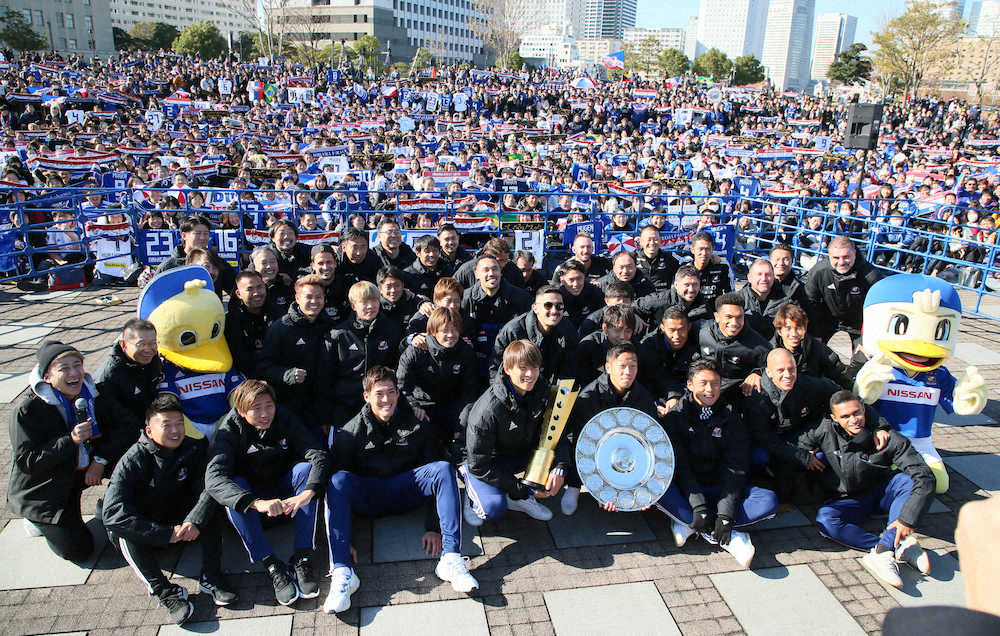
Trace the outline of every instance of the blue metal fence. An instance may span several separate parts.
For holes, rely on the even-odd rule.
[[[342,228],[355,213],[371,224],[377,215],[428,216],[426,223],[435,228],[440,218],[455,220],[462,235],[480,242],[491,236],[527,231],[540,232],[547,252],[559,259],[568,248],[563,239],[579,228],[597,230],[602,251],[635,248],[629,241],[648,223],[660,224],[668,249],[684,249],[685,237],[706,226],[733,225],[736,244],[727,247],[735,271],[739,276],[754,258],[765,257],[773,245],[784,244],[792,248],[796,270],[804,272],[825,253],[825,245],[833,236],[848,235],[871,263],[888,272],[911,271],[938,275],[976,296],[968,313],[1000,320],[999,310],[984,311],[983,300],[1000,297],[1000,247],[984,226],[958,224],[949,206],[903,199],[763,198],[618,193],[503,192],[465,191],[306,191],[312,196],[346,197],[328,209],[306,209],[296,203],[297,190],[274,191],[206,189],[180,191],[185,203],[175,212],[178,220],[191,213],[203,213],[223,229],[215,233],[217,248],[239,263],[258,241],[266,241],[268,215],[299,221],[303,212],[325,214]],[[0,281],[35,278],[110,262],[123,254],[98,255],[97,242],[109,240],[106,220],[127,228],[127,245],[116,249],[139,262],[155,265],[176,241],[176,233],[142,231],[150,189],[2,188],[0,196],[0,252]],[[532,193],[539,198],[538,210],[504,209],[502,196],[513,193],[518,200]],[[190,207],[193,192],[206,194],[208,206],[228,201],[230,209]],[[557,207],[561,193],[573,196],[573,208],[567,211]],[[159,243],[155,260],[140,239],[152,237]],[[609,199],[631,202],[612,215]],[[703,209],[703,205],[715,201],[719,209]],[[58,263],[75,251],[74,262]],[[162,194],[178,194],[176,189],[159,189]],[[981,219],[993,213],[980,210]]]

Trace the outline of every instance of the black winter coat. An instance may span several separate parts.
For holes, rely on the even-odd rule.
[[[59,523],[69,504],[75,504],[74,491],[82,489],[83,471],[77,471],[78,447],[70,437],[70,421],[52,387],[40,379],[36,368],[31,375],[31,389],[21,399],[11,413],[9,432],[11,447],[11,465],[7,491],[8,509],[15,515],[34,521],[52,524]],[[121,456],[124,448],[114,429],[114,420],[88,374],[85,380],[94,398],[94,413],[103,436],[94,441],[91,456],[108,458]]]
[[[700,485],[718,485],[721,490],[716,513],[734,520],[743,494],[749,461],[750,435],[738,410],[723,397],[706,412],[688,391],[666,416],[665,427],[672,442],[675,455],[674,481],[682,494],[687,497],[692,508],[707,505]]]
[[[229,301],[225,323],[225,333],[226,341],[233,358],[233,366],[247,377],[256,377],[259,366],[259,355],[264,345],[265,337],[270,323],[264,310],[258,314],[254,314],[248,310],[242,300],[234,297]]]
[[[501,470],[497,465],[498,458],[526,458],[536,448],[540,439],[540,430],[549,390],[540,380],[526,396],[518,396],[510,384],[506,374],[502,372],[493,378],[488,388],[465,413],[466,449],[466,459],[470,474],[506,493],[513,499],[524,499],[531,495],[531,490],[515,478],[514,474]],[[564,435],[556,449],[557,460],[554,467],[566,468],[569,460],[570,447]]]
[[[474,351],[469,344],[461,340],[451,349],[441,346],[431,334],[426,336],[427,350],[410,346],[405,349],[399,361],[398,374],[400,389],[414,405],[424,408],[450,404],[458,406],[456,413],[464,406],[474,401],[478,394],[478,369]],[[453,428],[457,426],[457,422],[438,423]]]
[[[784,295],[784,290],[776,283],[766,299],[760,299],[748,284],[736,293],[743,299],[746,323],[764,338],[770,338],[775,334],[774,317],[780,308],[789,303],[790,299]]]
[[[405,398],[398,401],[396,412],[388,423],[383,423],[374,416],[368,403],[335,434],[333,449],[338,470],[345,470],[358,475],[385,478],[399,474],[442,459],[444,455],[437,428],[433,423],[419,421]]]
[[[327,358],[330,370],[324,377],[326,386],[319,397],[321,402],[325,404],[324,410],[333,418],[333,425],[339,426],[355,415],[362,404],[362,380],[366,371],[377,365],[381,365],[396,369],[402,338],[402,328],[394,321],[388,320],[380,313],[367,325],[352,312],[349,317],[336,326],[330,335],[331,355]]]
[[[809,453],[797,446],[798,436],[819,425],[828,411],[830,397],[841,388],[829,380],[800,375],[791,391],[782,392],[765,372],[762,376],[762,391],[751,394],[744,403],[743,414],[749,426],[754,443],[772,455],[805,468],[810,457]]]
[[[723,388],[723,392],[742,383],[746,377],[756,370],[764,368],[771,344],[746,324],[741,331],[734,339],[723,336],[716,321],[703,321],[697,333],[699,350],[699,357],[714,361],[721,372]]]
[[[797,351],[792,352],[799,375],[807,375],[819,378],[825,378],[834,382],[842,388],[850,390],[853,386],[853,377],[837,353],[817,338],[807,334],[801,342]],[[779,333],[775,333],[771,341],[774,348],[786,348]]]
[[[679,263],[672,253],[661,250],[651,259],[641,249],[634,252],[636,258],[638,270],[652,283],[656,291],[665,291],[671,287],[676,272],[679,267]]]
[[[245,420],[233,409],[222,419],[215,437],[205,475],[205,488],[220,505],[245,513],[258,497],[234,481],[238,477],[244,478],[252,489],[264,489],[273,487],[288,474],[296,463],[308,461],[311,465],[305,489],[310,489],[319,495],[332,471],[327,451],[290,410],[279,404],[270,428],[260,431]]]
[[[640,382],[652,392],[655,398],[664,398],[668,399],[679,398],[684,394],[685,390],[688,370],[692,361],[698,356],[698,347],[694,337],[697,334],[690,334],[688,340],[680,350],[673,350],[666,341],[662,332],[658,330],[644,337],[638,348]]]
[[[281,320],[275,322],[268,328],[259,357],[258,376],[267,381],[275,388],[280,403],[293,409],[311,425],[325,424],[325,419],[311,419],[323,415],[321,411],[315,410],[315,401],[325,380],[321,373],[326,369],[326,362],[330,351],[329,334],[333,326],[322,312],[312,323],[303,314],[296,303]],[[305,381],[297,384],[292,380],[295,367],[306,371]]]
[[[824,327],[828,329],[842,327],[851,333],[859,334],[861,329],[863,304],[868,291],[882,276],[873,266],[859,256],[853,268],[846,274],[841,274],[834,270],[827,258],[816,264],[810,272],[805,283],[805,290],[810,302],[816,309],[814,316],[819,319],[818,329]]]
[[[170,450],[158,445],[143,433],[137,442],[124,455],[114,471],[104,498],[103,522],[106,529],[126,539],[144,544],[161,545],[169,544],[173,526],[182,522],[190,522],[202,529],[212,521],[216,513],[216,503],[204,489],[208,452],[207,439],[195,440],[186,436],[178,449]]]
[[[542,365],[540,381],[548,385],[553,384],[556,379],[577,377],[576,371],[570,363],[578,340],[577,332],[570,322],[564,318],[547,334],[542,332],[535,312],[531,310],[510,320],[500,331],[495,341],[492,355],[490,359],[490,377],[498,374],[502,365],[504,351],[509,344],[520,339],[530,340],[538,347],[542,355]]]
[[[162,375],[162,363],[159,356],[155,356],[149,364],[143,366],[130,359],[117,343],[112,346],[111,353],[97,372],[95,380],[98,391],[111,419],[122,436],[123,451],[138,439],[145,425],[145,410],[157,395],[157,387]]]
[[[899,521],[914,528],[930,502],[935,486],[935,479],[930,469],[908,439],[895,431],[889,431],[890,439],[883,451],[876,451],[872,423],[879,419],[873,407],[865,406],[866,428],[855,436],[849,436],[839,424],[827,417],[819,426],[799,437],[799,445],[807,451],[816,450],[823,451],[833,473],[839,481],[836,488],[841,497],[861,497],[899,472],[907,473],[913,480],[914,486],[899,515]]]

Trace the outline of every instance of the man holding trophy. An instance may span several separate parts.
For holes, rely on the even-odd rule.
[[[576,396],[571,390],[572,381],[559,382],[547,411],[546,400],[550,395],[549,387],[538,381],[543,360],[539,350],[531,341],[522,339],[510,343],[503,352],[501,369],[493,378],[489,387],[464,414],[463,428],[466,432],[466,458],[460,469],[468,496],[464,509],[465,520],[472,526],[481,526],[484,520],[496,520],[509,509],[524,512],[536,520],[551,520],[552,512],[536,500],[557,494],[563,486],[571,447],[560,435]],[[550,427],[539,448],[542,425]],[[523,480],[515,476],[523,470],[526,474]]]

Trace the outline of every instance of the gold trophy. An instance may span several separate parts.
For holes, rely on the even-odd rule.
[[[545,425],[542,429],[538,448],[534,451],[521,482],[527,486],[537,490],[545,490],[550,470],[555,458],[555,449],[566,425],[570,414],[579,392],[572,390],[575,381],[571,379],[562,379],[551,389],[548,403],[543,419]]]

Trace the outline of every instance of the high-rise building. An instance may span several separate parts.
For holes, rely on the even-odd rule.
[[[815,8],[815,0],[771,0],[767,16],[767,25],[762,54],[760,60],[776,90],[806,90],[810,83],[809,53],[810,55]]]
[[[989,37],[1000,36],[1000,0],[983,0],[979,13],[977,24],[976,34]]]
[[[270,10],[277,29],[289,40],[319,48],[334,43],[350,45],[365,35],[374,35],[379,41],[383,52],[389,52],[391,61],[409,61],[421,47],[427,49],[438,63],[467,62],[477,65],[485,64],[489,61],[481,39],[470,26],[470,21],[479,15],[468,0],[289,0],[282,5],[282,0],[271,0],[278,7]]]
[[[964,14],[965,4],[965,0],[919,0],[925,2],[929,1],[932,5],[936,5],[936,9],[937,13],[946,19],[954,21],[961,20]],[[918,0],[907,0],[906,5],[908,9],[912,4]]]
[[[215,25],[225,38],[235,40],[241,32],[255,32],[252,13],[256,3],[239,0],[209,0],[202,2],[195,2],[191,0],[159,0],[155,3],[144,0],[108,0],[111,21],[112,25],[128,31],[138,23],[160,22],[174,26],[179,29],[202,22],[209,22]]]
[[[967,34],[977,34],[978,22],[982,5],[982,0],[975,0],[969,3],[969,8],[966,20],[968,24]]]
[[[854,42],[857,23],[856,17],[838,13],[822,14],[817,18],[813,42],[811,77],[815,81],[822,81],[826,79],[828,69],[838,54],[847,50]]]
[[[579,38],[583,36],[584,28],[584,10],[585,0],[512,0],[510,5],[514,21],[514,28],[521,35],[536,34],[542,31],[549,31],[548,27],[557,27],[559,33]]]
[[[698,16],[690,16],[688,22],[688,27],[686,31],[686,38],[684,50],[685,55],[692,61],[703,52],[700,48],[698,40]]]
[[[719,49],[731,59],[748,54],[761,58],[768,7],[768,0],[700,0],[697,33],[697,55],[713,48]]]
[[[623,39],[626,44],[634,44],[651,38],[657,41],[657,45],[659,49],[664,49],[671,48],[683,51],[685,46],[686,36],[684,29],[672,28],[629,28],[624,30],[624,35]]]
[[[23,15],[28,26],[38,34],[45,37],[49,44],[48,50],[53,50],[63,55],[75,54],[85,57],[97,55],[106,56],[115,53],[111,18],[109,19],[108,0],[83,0],[79,3],[68,4],[58,0],[11,0],[4,11],[19,11]]]
[[[635,27],[637,0],[586,0],[584,10],[584,37],[590,39],[622,39],[626,28]]]

